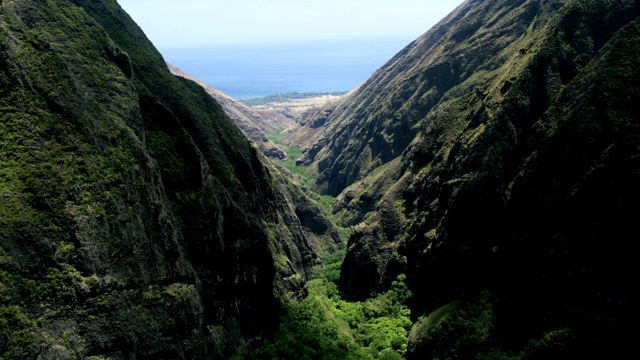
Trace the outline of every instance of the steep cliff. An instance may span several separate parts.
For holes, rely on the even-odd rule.
[[[568,1],[543,31],[534,34],[505,67],[479,85],[485,93],[458,97],[440,105],[422,136],[407,150],[405,164],[415,176],[402,198],[413,218],[406,230],[407,274],[411,274],[419,300],[431,305],[441,304],[483,287],[492,290],[487,313],[493,314],[495,327],[473,339],[484,346],[492,343],[488,336],[497,335],[513,349],[519,347],[521,358],[624,358],[631,348],[630,330],[634,296],[626,284],[633,282],[638,269],[630,255],[633,218],[640,216],[637,155],[640,142],[638,107],[640,78],[637,47],[633,46],[640,38],[639,3],[627,1]],[[441,346],[434,347],[428,331],[416,336],[411,353],[416,358],[444,351]],[[436,124],[443,121],[458,127],[455,140],[445,133],[452,128]],[[525,339],[535,339],[525,346]]]
[[[303,156],[302,163],[313,166],[319,175],[318,184],[320,190],[335,195],[339,194],[345,187],[361,179],[377,167],[392,160],[401,154],[418,133],[418,125],[449,90],[476,74],[479,69],[489,69],[501,62],[499,55],[526,31],[535,31],[545,24],[550,13],[558,6],[557,1],[544,2],[536,1],[521,2],[503,1],[467,1],[425,34],[406,47],[332,110],[326,121],[322,136],[316,138],[316,143]]]
[[[640,215],[638,200],[639,98],[638,50],[640,5],[636,1],[550,0],[534,1],[470,0],[410,45],[337,106],[329,110],[322,129],[300,161],[319,173],[317,188],[339,198],[334,210],[346,225],[354,225],[340,279],[344,291],[358,299],[388,288],[397,275],[404,272],[414,296],[411,306],[414,314],[425,314],[413,328],[407,358],[597,358],[621,358],[630,351],[634,296],[628,284],[634,283],[638,269],[631,257],[634,219]]]
[[[282,302],[305,295],[304,284],[317,257],[309,240],[329,249],[340,244],[336,228],[315,226],[323,220],[319,208],[272,169],[206,92],[196,83],[170,75],[163,59],[115,0],[87,1],[46,1],[18,0],[2,2],[0,9],[0,261],[0,354],[5,358],[144,358],[225,359],[246,349],[249,342],[274,325]]]

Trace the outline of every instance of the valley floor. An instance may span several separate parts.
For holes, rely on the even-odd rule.
[[[323,264],[315,266],[313,277],[307,284],[309,294],[303,301],[288,303],[285,315],[278,331],[258,348],[252,352],[252,358],[259,359],[403,359],[407,349],[408,335],[413,324],[406,301],[412,296],[404,281],[404,275],[399,276],[389,291],[383,294],[374,294],[365,301],[350,301],[344,298],[337,284],[346,249],[319,254]],[[269,134],[272,141],[284,147],[288,156],[287,160],[278,162],[298,185],[317,201],[329,218],[333,217],[330,210],[335,198],[314,193],[309,186],[315,179],[305,173],[305,167],[295,165],[295,160],[300,154],[300,150],[292,146],[284,146],[280,140],[280,131],[274,131]],[[345,242],[348,237],[348,229],[340,228]]]

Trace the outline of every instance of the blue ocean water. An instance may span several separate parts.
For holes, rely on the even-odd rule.
[[[297,43],[189,46],[160,49],[166,61],[170,62],[197,78],[237,99],[243,99],[290,92],[334,92],[351,90],[363,82],[411,41],[405,39],[389,39],[324,41]]]

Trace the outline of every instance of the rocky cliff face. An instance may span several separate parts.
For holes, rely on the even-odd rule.
[[[631,345],[626,316],[634,311],[629,286],[636,271],[627,233],[633,233],[633,219],[640,215],[638,204],[638,117],[639,81],[637,48],[640,7],[636,1],[484,1],[468,1],[419,39],[407,47],[337,107],[332,108],[317,142],[300,160],[319,171],[318,188],[339,197],[335,210],[353,229],[341,276],[342,288],[358,299],[386,288],[398,273],[405,272],[414,295],[413,312],[425,315],[412,330],[408,358],[474,357],[482,349],[494,349],[493,357],[539,358],[622,357]]]
[[[419,132],[418,125],[446,93],[475,74],[479,68],[489,69],[504,60],[497,57],[526,31],[535,31],[544,25],[550,12],[557,8],[557,2],[499,2],[467,1],[438,24],[399,53],[343,101],[330,111],[322,136],[317,137],[317,142],[303,156],[301,163],[313,166],[319,175],[318,185],[320,190],[335,195],[339,194],[344,188],[368,175],[377,167],[389,162],[400,155]]]
[[[272,325],[282,302],[305,295],[304,283],[316,258],[311,241],[330,249],[340,242],[333,226],[317,227],[323,220],[318,208],[273,170],[218,106],[196,83],[172,76],[160,55],[115,1],[41,1],[19,0],[3,2],[0,8],[0,266],[0,353],[7,358],[228,358],[234,353],[242,353],[250,341]]]

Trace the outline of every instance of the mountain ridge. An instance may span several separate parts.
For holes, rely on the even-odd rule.
[[[466,1],[422,36],[402,50],[331,111],[325,137],[314,138],[314,144],[303,156],[301,163],[312,167],[319,175],[319,191],[336,195],[348,185],[362,178],[375,167],[386,163],[399,156],[416,134],[414,126],[450,87],[455,84],[455,78],[469,76],[463,68],[467,66],[472,68],[489,56],[508,44],[507,40],[496,41],[490,38],[482,38],[460,50],[447,41],[444,36],[451,37],[456,44],[466,42],[465,33],[475,31],[462,19],[475,15],[468,12],[481,10],[485,19],[493,19],[495,14],[503,10],[502,5],[491,3],[491,7],[478,6],[476,1]],[[355,130],[357,137],[367,137],[365,145],[347,145],[360,147],[336,153],[336,149],[341,149]],[[502,31],[510,37],[514,36],[507,29],[520,28],[521,23],[500,19],[509,28]],[[528,10],[522,8],[518,21],[527,23]],[[345,153],[363,154],[359,158],[341,157]],[[391,93],[389,89],[403,87],[403,94]],[[445,59],[443,51],[449,53],[446,59],[451,63],[442,63],[437,59]],[[473,19],[474,26],[479,27],[483,22],[478,19]],[[474,46],[483,49],[473,56]],[[459,27],[454,31],[446,32],[450,27]],[[487,20],[485,27],[493,25]],[[449,58],[456,58],[455,63]]]
[[[638,79],[634,49],[639,5],[631,1],[484,1],[467,1],[425,35],[409,45],[339,105],[304,121],[323,124],[299,161],[318,174],[317,190],[337,196],[333,211],[343,226],[353,226],[339,283],[346,294],[361,300],[386,290],[398,275],[404,273],[414,297],[410,305],[413,313],[424,314],[412,331],[406,358],[473,357],[487,347],[506,357],[529,358],[604,357],[621,358],[632,346],[623,330],[630,324],[623,318],[633,297],[624,287],[636,271],[628,252],[632,250],[623,231],[632,232],[630,217],[638,216],[637,191],[630,184],[637,182],[635,156],[638,140],[635,90]]]
[[[275,112],[271,112],[267,115],[253,109],[247,106],[216,89],[195,78],[182,70],[173,64],[167,63],[168,67],[172,74],[186,78],[197,83],[222,106],[225,111],[234,121],[234,122],[243,132],[258,148],[265,156],[280,159],[285,159],[286,155],[282,149],[268,138],[266,134],[271,131],[290,126],[293,121],[282,114]]]
[[[0,354],[7,358],[181,358],[224,359],[247,352],[251,343],[274,327],[285,303],[304,297],[311,268],[319,261],[316,252],[342,246],[337,229],[325,219],[320,208],[279,174],[244,136],[215,101],[194,82],[171,75],[163,59],[143,33],[115,1],[19,1],[3,2],[0,8],[0,163]]]

